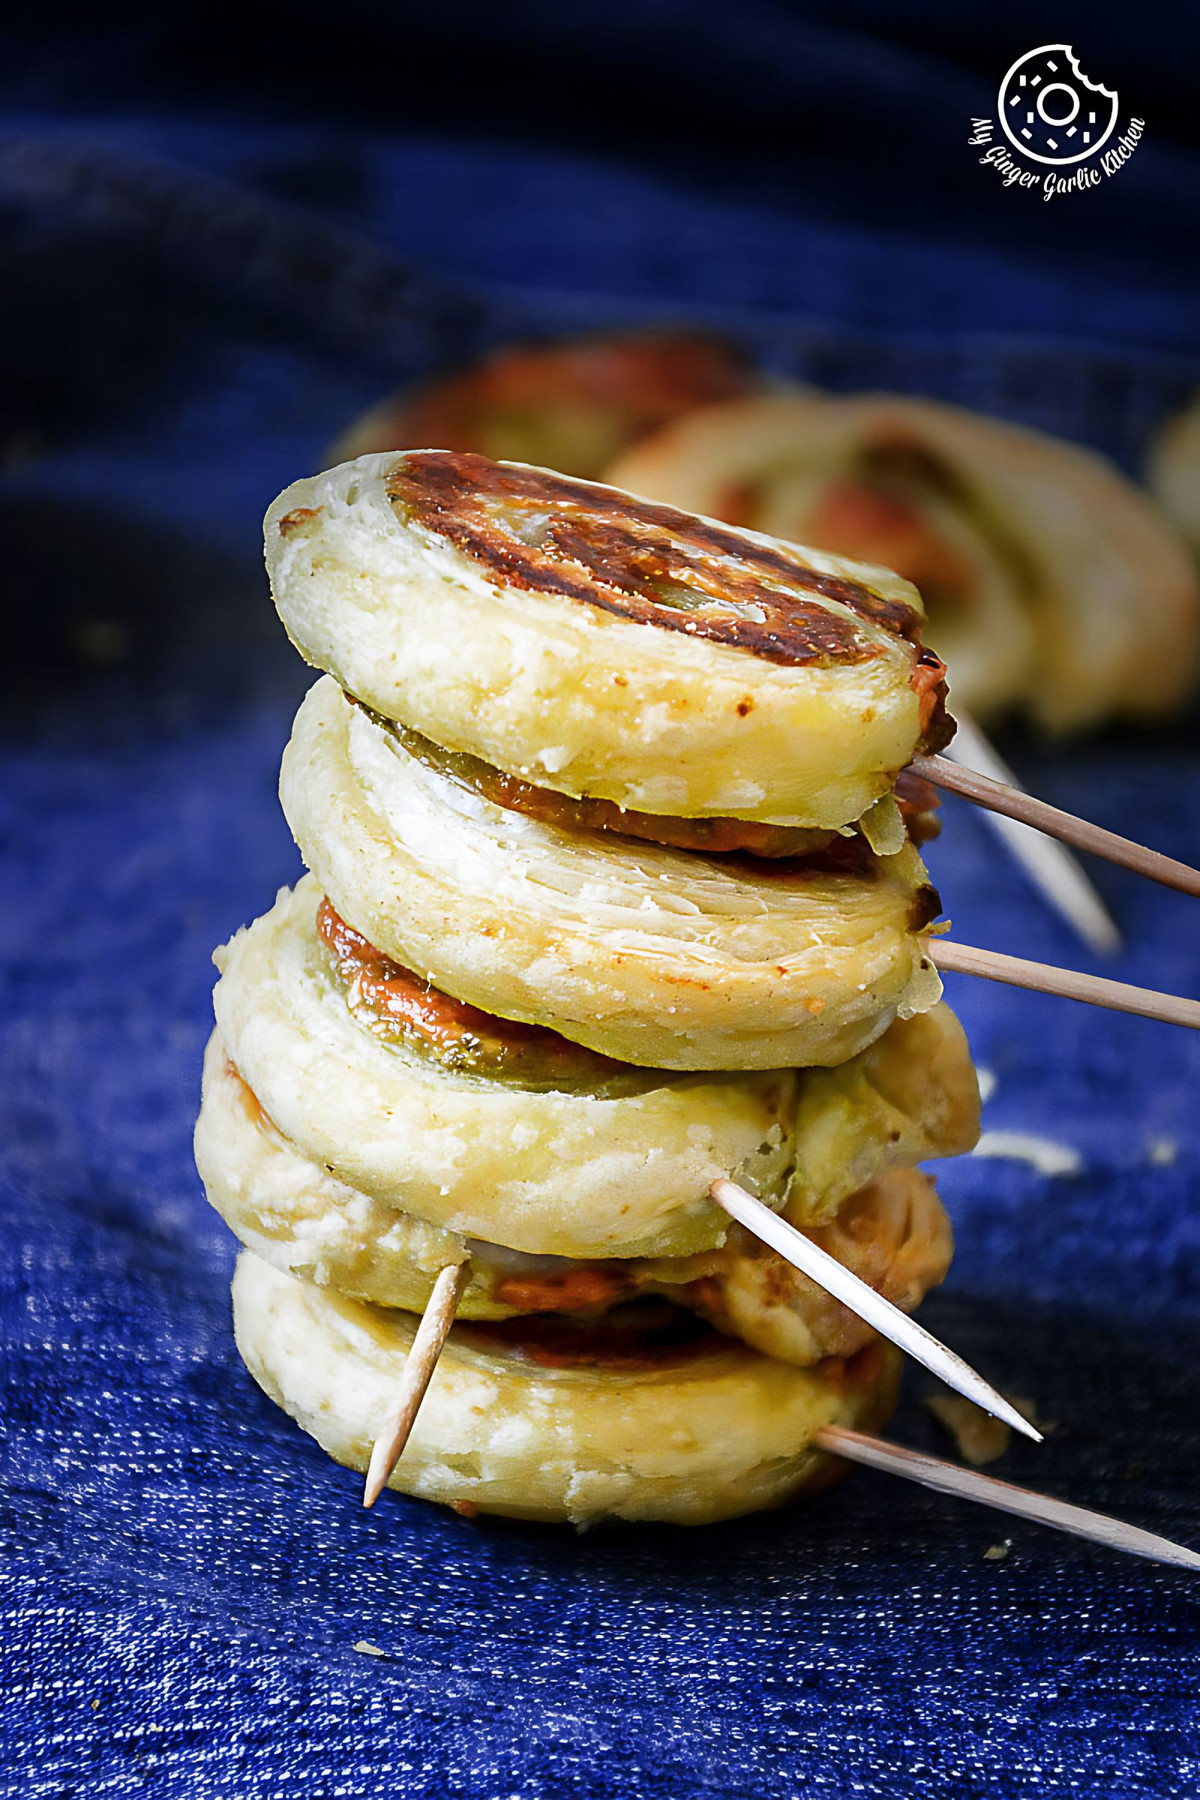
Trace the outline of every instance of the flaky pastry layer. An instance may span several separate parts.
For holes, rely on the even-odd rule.
[[[604,1368],[540,1366],[473,1341],[471,1326],[455,1326],[446,1343],[404,1452],[389,1481],[394,1489],[465,1510],[586,1526],[609,1518],[702,1524],[774,1506],[826,1484],[837,1467],[813,1445],[815,1433],[830,1423],[875,1430],[893,1410],[900,1357],[889,1345],[873,1345],[852,1361],[799,1370],[730,1341],[687,1362],[620,1372]],[[242,1253],[232,1287],[237,1348],[257,1382],[334,1460],[361,1471],[400,1381],[416,1322],[411,1316],[351,1301],[278,1272],[249,1253]]]
[[[919,856],[909,843],[893,855],[874,857],[860,841],[846,864],[776,864],[716,857],[551,825],[495,805],[428,766],[324,679],[311,690],[298,714],[281,772],[281,803],[302,853],[341,916],[378,948],[458,998],[504,1017],[540,1024],[625,1063],[672,1069],[759,1069],[839,1063],[871,1043],[893,1019],[929,1009],[942,991],[920,935],[939,905]]]

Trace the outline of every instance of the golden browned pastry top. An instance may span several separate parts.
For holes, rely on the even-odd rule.
[[[397,459],[386,482],[387,492],[407,521],[439,534],[493,578],[512,586],[561,595],[635,621],[739,647],[778,663],[860,662],[879,654],[877,631],[918,643],[921,617],[914,608],[851,578],[817,569],[782,545],[765,545],[716,523],[621,492],[529,467],[498,464],[473,454],[422,450]]]

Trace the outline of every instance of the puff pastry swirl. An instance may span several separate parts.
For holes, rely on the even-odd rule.
[[[485,1327],[457,1324],[449,1336],[406,1448],[389,1481],[392,1488],[464,1510],[586,1526],[608,1518],[702,1524],[781,1504],[834,1478],[838,1466],[814,1447],[815,1432],[834,1422],[872,1431],[891,1413],[898,1383],[899,1353],[887,1345],[872,1345],[853,1359],[801,1370],[713,1334],[678,1359],[658,1351],[643,1361],[546,1362],[522,1353],[520,1336],[488,1339]],[[232,1285],[237,1348],[257,1383],[338,1462],[365,1470],[375,1431],[396,1389],[417,1322],[411,1315],[367,1305],[301,1282],[243,1252]]]
[[[860,840],[840,840],[830,859],[781,864],[715,857],[550,825],[489,802],[423,762],[325,679],[312,688],[297,716],[281,773],[281,802],[302,854],[341,916],[374,945],[460,999],[506,1018],[541,1024],[602,1054],[636,1065],[678,1069],[758,1069],[838,1063],[872,1042],[894,1018],[927,1010],[942,991],[920,935],[940,906],[915,848],[876,858]]]
[[[279,614],[300,653],[385,717],[532,783],[652,813],[731,816],[797,826],[836,827],[854,821],[884,794],[917,748],[940,748],[952,729],[944,713],[941,663],[920,647],[922,604],[916,589],[890,572],[738,530],[588,482],[446,450],[362,457],[286,489],[265,517],[266,558]]]

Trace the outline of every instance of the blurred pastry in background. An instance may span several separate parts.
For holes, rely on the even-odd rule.
[[[1181,705],[1194,684],[1200,635],[1200,595],[1191,559],[1171,524],[1145,496],[1100,456],[1042,434],[936,402],[889,395],[836,396],[792,390],[762,393],[707,407],[675,420],[616,459],[604,479],[635,493],[770,534],[887,566],[916,583],[926,600],[929,640],[948,666],[955,701],[985,722],[1018,707],[1052,735],[1085,729],[1112,717],[1156,719]],[[1200,414],[1191,415],[1191,467],[1200,466]],[[1200,531],[1200,505],[1192,488],[1193,517]],[[1176,480],[1187,460],[1176,450]]]
[[[1148,484],[1164,510],[1184,534],[1195,551],[1200,552],[1200,395],[1196,395],[1186,407],[1167,422],[1154,444],[1147,473]]]
[[[588,336],[500,348],[467,367],[389,397],[357,421],[336,444],[330,460],[340,463],[370,452],[429,447],[478,452],[494,459],[521,461],[588,478],[598,477],[613,458],[643,437],[695,409],[750,394],[763,386],[763,379],[747,357],[722,338],[705,332],[661,329]]]

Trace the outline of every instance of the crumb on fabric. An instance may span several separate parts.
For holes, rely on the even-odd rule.
[[[357,1653],[379,1657],[385,1656],[386,1652],[381,1648],[364,1639],[359,1639],[352,1647]]]
[[[1037,1134],[1014,1130],[991,1130],[982,1133],[971,1155],[984,1158],[992,1157],[1025,1162],[1039,1173],[1048,1177],[1076,1175],[1083,1169],[1083,1158],[1073,1147]]]
[[[939,1393],[928,1396],[924,1402],[925,1407],[954,1441],[960,1454],[972,1466],[980,1467],[999,1459],[1007,1450],[1012,1433],[1008,1425],[992,1416],[966,1398],[955,1394]],[[1036,1423],[1034,1406],[1029,1400],[1006,1396],[1017,1410],[1032,1423]]]

